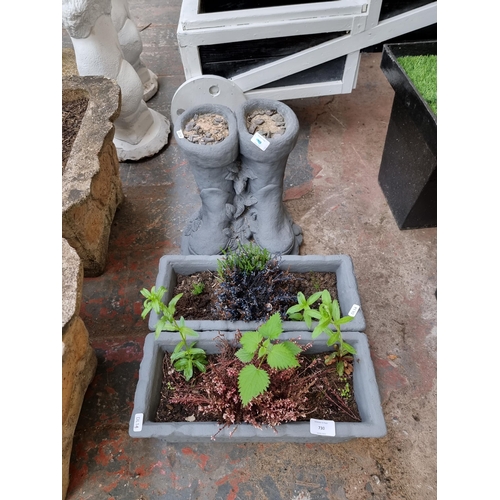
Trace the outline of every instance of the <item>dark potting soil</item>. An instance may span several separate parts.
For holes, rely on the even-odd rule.
[[[231,304],[227,304],[228,294],[219,281],[217,272],[206,271],[188,275],[177,275],[177,284],[173,291],[173,296],[183,292],[183,295],[176,305],[176,317],[183,317],[187,320],[267,320],[273,313],[280,312],[283,320],[288,319],[285,314],[287,309],[297,303],[297,295],[300,290],[307,298],[319,291],[328,290],[333,300],[337,298],[336,273],[312,272],[302,273],[286,272],[288,279],[281,279],[278,284],[274,274],[267,274],[258,278],[266,284],[266,279],[269,287],[260,287],[261,296],[249,287],[233,294],[239,298],[240,309],[231,309]],[[241,310],[241,304],[248,308],[249,301],[253,301],[255,305],[251,312],[257,317],[249,318],[246,311]],[[194,286],[198,284],[203,284],[203,292],[198,295],[193,294]],[[224,307],[219,299],[220,294],[224,294]]]
[[[62,166],[63,172],[66,165],[73,145],[81,125],[89,101],[85,97],[71,101],[63,102],[62,109]]]
[[[267,391],[251,401],[250,405],[243,407],[238,394],[237,375],[244,365],[234,354],[238,346],[218,338],[226,345],[221,348],[221,354],[207,356],[209,361],[205,373],[197,372],[190,381],[186,381],[181,373],[176,371],[171,364],[168,353],[164,355],[161,395],[156,417],[156,422],[215,421],[223,427],[247,423],[260,427],[268,425],[275,427],[281,423],[296,421],[306,421],[312,418],[340,422],[360,422],[361,420],[354,395],[352,358],[345,363],[345,371],[343,377],[339,377],[336,368],[336,363],[325,364],[325,354],[308,355],[304,352],[299,355],[300,367],[286,370],[272,370],[267,367],[271,382]]]

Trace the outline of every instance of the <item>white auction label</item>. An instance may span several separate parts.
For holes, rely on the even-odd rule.
[[[329,436],[335,436],[335,422],[333,421],[326,420],[310,419],[310,433],[313,434]]]
[[[355,317],[360,308],[360,306],[354,303],[350,310],[348,314],[348,316]]]
[[[134,422],[133,429],[134,432],[139,432],[142,430],[143,420],[143,413],[137,413],[134,418]]]
[[[261,150],[265,151],[270,144],[270,143],[267,139],[262,136],[257,132],[252,136],[251,141],[252,142],[258,146]]]
[[[177,130],[177,132],[176,133],[179,138],[184,138],[184,136],[182,130]]]

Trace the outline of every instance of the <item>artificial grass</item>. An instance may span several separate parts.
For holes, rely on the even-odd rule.
[[[419,56],[404,56],[397,59],[399,63],[412,81],[423,98],[429,105],[437,116],[437,55],[421,55]]]

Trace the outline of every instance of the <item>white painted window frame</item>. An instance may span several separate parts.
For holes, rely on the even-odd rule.
[[[360,58],[360,50],[437,22],[437,1],[379,22],[382,0],[337,0],[329,2],[293,5],[204,14],[198,14],[198,0],[183,0],[180,14],[177,35],[186,80],[203,75],[198,46],[267,38],[286,37],[308,34],[345,32],[345,35],[237,75],[230,79],[239,86],[248,97],[264,97],[282,100],[305,97],[349,93],[355,88]],[[344,74],[341,80],[261,89],[259,87],[293,74],[337,58],[347,55]]]

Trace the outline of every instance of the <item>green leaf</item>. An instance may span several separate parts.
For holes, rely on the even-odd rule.
[[[312,304],[318,300],[322,295],[323,292],[317,292],[313,294],[312,294],[307,301],[307,304],[311,305]]]
[[[299,321],[303,320],[303,317],[301,313],[295,313],[291,314],[288,314],[289,318],[289,319],[293,320],[297,320]]]
[[[283,331],[281,318],[279,313],[277,312],[270,317],[264,324],[260,326],[258,330],[264,338],[274,339],[278,338]]]
[[[270,351],[272,348],[272,346],[268,345],[262,345],[259,349],[258,354],[258,358],[262,358],[266,356]]]
[[[179,331],[183,335],[198,337],[199,336],[197,332],[190,328],[183,326],[185,327],[181,327]]]
[[[343,361],[338,361],[336,365],[337,372],[339,376],[343,376],[344,370],[344,365]]]
[[[150,303],[146,304],[146,300],[144,304],[144,309],[141,315],[142,319],[146,319],[145,318],[149,312],[150,312],[152,308],[152,304]]]
[[[295,356],[301,352],[302,352],[302,348],[293,342],[289,341],[284,341],[283,344],[287,346],[287,349]]]
[[[333,333],[330,329],[330,332],[329,337],[327,341],[327,345],[330,346],[334,344],[340,340],[340,333],[338,332]]]
[[[307,301],[303,293],[304,292],[298,292],[297,296],[297,300],[298,304],[302,306],[303,309],[307,304]]]
[[[339,305],[338,300],[334,300],[332,304],[332,317],[335,322],[336,322],[340,320],[341,314]]]
[[[174,368],[178,371],[182,371],[187,365],[189,360],[185,357],[182,357],[174,363]]]
[[[313,309],[308,309],[304,311],[304,320],[310,330],[312,323],[312,319],[316,319],[320,320],[321,316],[319,312]]]
[[[178,352],[173,352],[170,357],[171,361],[173,362],[179,359],[186,357],[186,351],[176,351]]]
[[[168,305],[169,308],[174,307],[175,307],[180,298],[184,295],[183,294],[182,292],[171,299]]]
[[[296,358],[294,354],[290,349],[287,344],[283,343],[274,345],[272,350],[268,353],[267,360],[268,365],[272,368],[279,369],[284,369],[299,366],[299,363]]]
[[[357,352],[354,347],[349,344],[345,342],[342,342],[340,347],[349,353],[355,355]]]
[[[248,363],[252,360],[254,356],[254,352],[249,352],[242,348],[238,350],[235,354],[238,359],[244,363]]]
[[[301,304],[297,304],[292,306],[287,310],[287,315],[290,316],[299,312],[303,310],[304,309]]]
[[[268,387],[270,382],[269,377],[266,371],[255,367],[255,366],[251,364],[245,366],[240,372],[238,376],[238,384],[239,392],[243,405],[245,406],[255,397],[265,392]]]
[[[344,324],[349,322],[353,320],[355,318],[351,316],[345,316],[341,318],[334,322],[338,325]]]
[[[191,379],[193,375],[193,365],[191,360],[186,360],[188,361],[187,365],[184,369],[183,374],[186,380],[187,381]]]
[[[200,360],[196,359],[194,360],[193,361],[194,365],[198,368],[199,371],[205,373],[206,371],[206,367]]]
[[[313,339],[317,337],[322,333],[324,329],[318,325],[314,328],[314,329],[311,335],[311,336]]]
[[[263,338],[260,332],[254,332],[247,332],[243,334],[240,340],[241,345],[242,345],[244,350],[248,352],[254,354],[257,349],[263,339]]]
[[[160,319],[159,319],[156,325],[155,332],[155,338],[159,338],[158,337],[163,329],[165,328],[166,321],[164,317]]]
[[[321,295],[322,300],[322,304],[329,306],[332,302],[331,296],[328,290],[324,290]]]
[[[204,350],[200,348],[195,348],[191,346],[195,344],[192,344],[188,349],[189,354],[195,356],[200,355],[204,355],[206,354]]]

